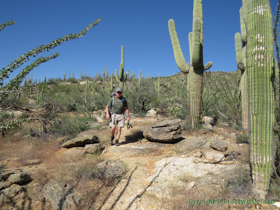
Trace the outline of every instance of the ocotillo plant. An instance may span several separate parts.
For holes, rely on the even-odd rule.
[[[240,12],[240,17],[241,35],[237,32],[235,35],[235,45],[236,57],[237,65],[240,71],[240,79],[239,86],[241,97],[242,122],[242,127],[245,131],[249,129],[249,118],[248,89],[248,81],[247,60],[247,54],[246,56],[247,44],[246,28],[247,18],[247,11],[246,7],[247,5],[246,3],[244,4],[247,0],[245,1],[243,0],[243,6],[241,8],[239,12]],[[241,45],[241,39],[242,40],[242,44],[244,45]]]
[[[120,68],[120,72],[119,76],[117,70],[115,70],[115,76],[117,80],[119,83],[120,84],[121,82],[121,86],[124,87],[124,84],[127,80],[129,72],[128,71],[126,75],[125,76],[124,69],[124,48],[122,45],[121,50],[121,59]]]
[[[174,52],[174,56],[178,67],[181,71],[187,74],[188,80],[188,85],[190,105],[190,115],[192,127],[196,127],[200,121],[201,108],[202,94],[203,72],[208,69],[212,66],[212,62],[208,62],[204,67],[203,62],[203,31],[202,8],[202,0],[194,0],[193,13],[193,25],[192,32],[189,33],[189,39],[190,59],[190,64],[187,64],[183,56],[176,32],[174,20],[170,19],[168,22],[169,31],[171,39]]]
[[[246,23],[247,39],[247,55],[249,95],[250,147],[250,161],[252,170],[253,190],[256,196],[262,199],[266,197],[269,187],[272,170],[273,158],[273,138],[274,134],[273,131],[275,119],[275,104],[272,80],[274,76],[274,53],[273,44],[272,21],[272,15],[269,0],[253,0],[247,1],[243,0],[243,5],[247,3],[247,19]]]
[[[88,26],[83,30],[79,33],[74,34],[70,34],[61,38],[59,38],[50,43],[46,45],[42,45],[29,51],[15,60],[11,62],[7,67],[0,69],[0,85],[4,85],[3,84],[4,79],[9,78],[9,74],[13,72],[17,68],[18,68],[24,64],[31,56],[34,57],[40,53],[51,50],[64,42],[84,36],[87,32],[101,21],[101,17],[99,19]],[[41,64],[57,57],[60,54],[56,53],[47,57],[41,57],[36,60],[31,64],[27,66],[16,76],[7,84],[6,83],[3,89],[5,92],[0,95],[0,104],[8,95],[8,91],[18,88],[22,81],[24,77],[36,67]],[[3,131],[11,128],[16,124],[20,124],[26,121],[30,121],[30,119],[25,119],[21,120],[10,121],[1,125],[0,130],[3,136]],[[0,32],[7,26],[15,23],[16,22],[12,21],[0,25]]]
[[[74,34],[70,34],[61,38],[59,38],[50,43],[46,45],[42,45],[29,51],[15,60],[10,63],[6,68],[2,68],[0,74],[0,84],[3,84],[3,80],[6,78],[9,78],[9,74],[13,72],[16,68],[18,68],[22,65],[29,60],[29,57],[34,57],[40,53],[51,50],[64,42],[84,36],[87,32],[101,21],[101,17],[98,20],[92,23],[79,33]],[[52,55],[47,57],[41,57],[39,58],[30,65],[26,67],[4,87],[4,91],[8,91],[18,87],[21,83],[23,78],[31,71],[36,67],[42,63],[46,62],[57,57],[60,54],[56,53]],[[14,24],[16,22],[12,21],[0,25],[1,30],[8,25]],[[7,92],[0,95],[0,103],[4,98],[8,96]]]

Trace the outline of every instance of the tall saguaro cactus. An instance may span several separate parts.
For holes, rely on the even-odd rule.
[[[174,56],[178,67],[182,72],[187,74],[188,80],[188,85],[190,105],[190,109],[191,121],[192,127],[196,127],[200,121],[201,108],[202,94],[203,72],[208,69],[212,67],[212,62],[208,62],[204,67],[203,62],[203,27],[202,0],[194,0],[193,13],[193,25],[192,32],[189,33],[189,42],[190,60],[190,64],[187,64],[182,53],[175,27],[174,19],[170,19],[168,22],[169,31],[173,47],[174,52]]]
[[[129,73],[129,70],[125,76],[124,69],[124,48],[122,45],[121,50],[121,57],[120,70],[120,74],[119,76],[117,70],[115,70],[115,76],[118,82],[122,84],[121,86],[124,87],[124,83],[127,81]]]
[[[248,87],[248,81],[247,60],[247,36],[246,32],[247,16],[247,8],[246,10],[247,3],[245,3],[249,0],[243,0],[243,5],[240,10],[240,15],[241,35],[238,31],[235,35],[235,43],[236,57],[237,65],[240,71],[240,78],[239,87],[241,95],[241,99],[242,121],[242,127],[245,131],[249,129],[249,116]],[[242,46],[241,44],[242,41]]]
[[[250,131],[250,161],[252,168],[253,191],[255,195],[263,199],[266,197],[269,186],[272,171],[273,157],[273,132],[275,116],[275,105],[273,85],[272,81],[274,76],[274,51],[273,46],[272,15],[269,0],[251,0],[247,2],[247,22],[246,26],[247,30],[247,54],[249,97],[249,109]]]

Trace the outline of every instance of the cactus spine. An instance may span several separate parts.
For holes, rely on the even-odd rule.
[[[265,199],[269,187],[273,161],[273,132],[275,117],[275,104],[272,80],[274,76],[274,53],[273,44],[272,21],[272,15],[269,0],[255,0],[245,1],[243,0],[243,4],[247,4],[246,8],[247,12],[247,19],[246,23],[247,33],[247,54],[249,97],[250,146],[250,161],[252,168],[253,191],[256,197],[263,199]]]
[[[125,76],[124,69],[124,48],[122,45],[121,50],[121,57],[120,70],[120,74],[119,76],[117,70],[115,70],[115,76],[118,82],[121,83],[121,86],[124,87],[124,84],[127,80],[129,73],[128,71],[126,75]]]
[[[208,62],[204,67],[203,64],[203,35],[202,4],[202,0],[194,0],[193,15],[193,27],[192,32],[189,33],[189,40],[190,60],[190,64],[187,64],[182,53],[175,27],[174,19],[170,19],[168,22],[169,31],[171,39],[174,52],[174,56],[178,67],[182,72],[187,74],[188,80],[188,85],[190,105],[190,114],[192,127],[196,127],[200,121],[201,108],[202,94],[203,72],[208,69],[212,67],[212,62]]]
[[[243,0],[243,5],[240,10],[240,18],[241,34],[237,32],[235,35],[235,45],[236,57],[237,65],[239,69],[241,77],[240,79],[239,86],[241,97],[242,122],[242,127],[245,131],[249,129],[249,111],[248,80],[247,59],[246,50],[247,52],[247,38],[246,33],[247,15],[247,11],[246,7],[247,5],[245,2],[248,0]],[[241,45],[241,40],[242,42],[243,45]]]

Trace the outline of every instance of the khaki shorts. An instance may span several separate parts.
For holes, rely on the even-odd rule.
[[[125,118],[124,114],[112,114],[111,117],[109,125],[111,127],[116,127],[116,125],[119,127],[124,127],[125,123]]]

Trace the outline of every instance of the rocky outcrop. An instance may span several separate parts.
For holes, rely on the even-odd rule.
[[[79,147],[83,147],[87,144],[101,143],[100,142],[98,137],[94,135],[93,136],[91,135],[82,136],[84,135],[80,136],[79,136],[62,144],[61,147],[66,148]]]
[[[92,176],[97,179],[110,181],[110,182],[115,180],[116,179],[121,177],[126,173],[126,169],[123,163],[119,161],[114,160],[110,160],[108,161],[104,161],[96,165],[95,169]]]
[[[146,139],[150,141],[160,142],[167,143],[171,143],[176,142],[181,139],[182,139],[181,132],[181,127],[180,123],[181,121],[180,119],[177,119],[173,120],[166,120],[158,122],[154,124],[146,130],[145,130],[143,134]]]
[[[50,182],[44,186],[43,193],[44,197],[51,202],[52,206],[55,210],[61,210],[65,202],[66,196],[71,193],[71,192],[73,188],[69,185],[59,182]]]

